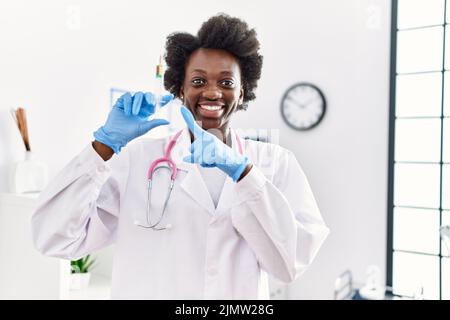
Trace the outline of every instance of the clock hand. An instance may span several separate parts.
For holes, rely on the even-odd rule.
[[[311,98],[306,102],[303,104],[308,105],[309,105],[311,101],[312,102],[315,98]]]
[[[300,109],[304,109],[305,108],[305,104],[302,104],[298,103],[297,105]]]

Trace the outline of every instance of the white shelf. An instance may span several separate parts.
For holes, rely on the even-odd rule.
[[[0,299],[59,299],[63,296],[67,289],[66,283],[67,275],[70,271],[70,261],[54,258],[45,257],[34,248],[31,236],[31,217],[36,205],[36,200],[39,194],[24,194],[0,193],[0,262]]]

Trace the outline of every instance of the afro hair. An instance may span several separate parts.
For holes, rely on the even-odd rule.
[[[247,23],[237,18],[222,13],[208,19],[207,21],[203,23],[196,36],[183,32],[178,32],[170,34],[167,38],[166,43],[166,51],[165,60],[167,65],[167,69],[164,76],[164,85],[167,90],[178,97],[182,85],[184,81],[186,64],[191,54],[196,50],[201,48],[220,49],[225,50],[233,55],[237,60],[239,64],[241,72],[241,81],[244,92],[243,104],[238,106],[238,110],[247,110],[248,102],[256,98],[254,91],[261,74],[263,58],[258,52],[260,45],[254,29],[249,29]]]

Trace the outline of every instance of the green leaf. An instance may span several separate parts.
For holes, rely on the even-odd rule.
[[[90,268],[94,262],[94,260],[93,262],[92,260],[88,262],[85,266],[85,269],[87,273],[90,269]]]
[[[72,266],[72,273],[81,273],[81,272],[80,268],[76,265],[72,265],[71,268]]]
[[[74,273],[88,273],[93,266],[94,261],[95,263],[95,259],[91,258],[90,254],[86,256],[81,258],[77,260],[72,260],[71,263],[72,268]]]

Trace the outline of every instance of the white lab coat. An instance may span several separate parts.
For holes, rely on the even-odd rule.
[[[283,282],[291,282],[308,268],[329,232],[321,216],[305,175],[291,152],[277,145],[242,139],[244,152],[253,164],[253,169],[237,184],[227,177],[216,209],[196,165],[183,162],[182,157],[188,154],[190,138],[186,128],[172,151],[172,157],[180,169],[162,224],[170,223],[173,227],[169,230],[155,231],[137,226],[134,221],[145,221],[147,197],[147,170],[153,160],[162,156],[168,139],[140,139],[128,145],[120,154],[105,163],[90,144],[63,169],[40,196],[38,206],[32,218],[32,234],[36,248],[46,255],[70,259],[76,259],[115,242],[112,282],[112,299],[269,299],[267,272]],[[155,178],[153,201],[161,209],[167,185],[162,179],[157,183]],[[159,216],[159,212],[151,212],[153,221]],[[233,148],[238,150],[233,130]]]

